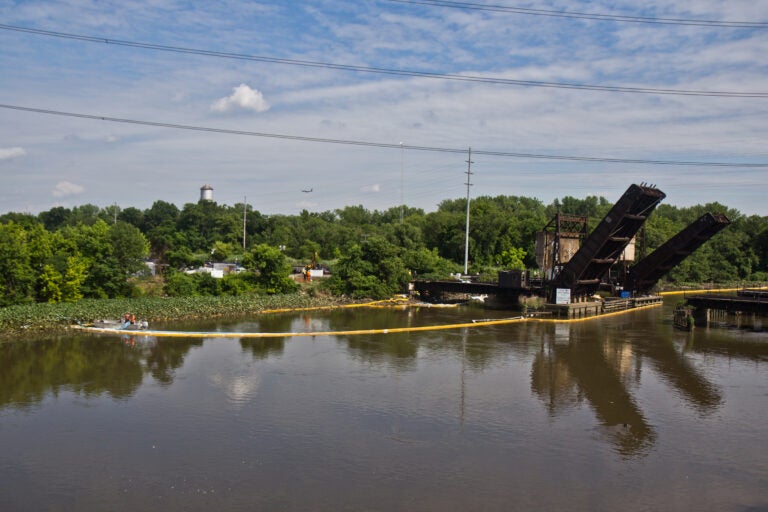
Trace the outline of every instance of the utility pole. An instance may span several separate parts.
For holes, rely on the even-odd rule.
[[[401,201],[400,212],[400,223],[403,224],[404,210],[404,152],[403,143],[401,140],[400,144],[401,154],[401,162],[400,185],[400,197]]]
[[[468,272],[469,239],[469,230],[470,208],[470,198],[471,176],[473,174],[471,171],[471,164],[473,163],[471,159],[471,147],[468,148],[467,171],[466,170],[467,177],[467,181],[465,184],[467,185],[466,214],[465,248],[464,269],[465,276]]]

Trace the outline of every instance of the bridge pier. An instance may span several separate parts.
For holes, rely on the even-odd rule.
[[[710,308],[697,308],[693,311],[694,325],[697,327],[708,327],[710,320]]]
[[[739,311],[729,312],[725,310],[705,308],[697,308],[693,311],[694,325],[697,327],[707,327],[713,323],[725,323],[738,329],[749,328],[755,331],[763,331],[763,317],[757,313],[743,313]]]

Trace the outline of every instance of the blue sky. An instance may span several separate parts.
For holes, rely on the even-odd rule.
[[[0,210],[35,213],[57,206],[95,205],[147,208],[158,199],[182,205],[198,200],[201,185],[212,185],[216,202],[233,205],[244,200],[264,214],[324,211],[354,205],[381,210],[401,204],[433,211],[441,200],[466,197],[467,148],[473,148],[471,195],[522,195],[548,202],[566,196],[600,195],[615,201],[631,183],[654,183],[667,194],[666,203],[681,206],[718,202],[747,214],[767,215],[768,167],[648,164],[499,156],[493,152],[644,161],[768,164],[768,29],[606,21],[449,7],[443,2],[404,2],[368,0],[234,2],[85,0],[32,2],[0,0],[0,105],[222,130],[218,132],[185,130],[0,108]],[[471,4],[663,19],[768,22],[768,3],[751,0],[639,1],[542,1],[480,0]],[[9,26],[113,40],[267,58],[267,62],[164,51],[21,32]],[[629,88],[762,93],[758,98],[619,92],[513,85],[509,81]],[[503,84],[429,78],[423,73],[503,79]],[[342,65],[347,70],[276,63],[276,58]],[[415,77],[348,70],[350,66],[416,72]],[[311,142],[317,138],[382,144],[390,147]],[[286,139],[258,137],[255,133],[290,136]],[[408,146],[460,151],[417,151]]]

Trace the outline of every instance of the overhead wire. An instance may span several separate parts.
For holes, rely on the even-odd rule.
[[[589,20],[619,22],[670,25],[697,26],[717,28],[762,29],[768,28],[768,22],[759,22],[693,19],[633,16],[612,14],[588,13],[568,11],[562,11],[476,3],[441,0],[385,0],[396,3],[475,10],[517,14]]]
[[[346,71],[467,82],[501,85],[625,93],[633,93],[657,95],[690,96],[732,98],[768,98],[768,92],[718,91],[618,86],[524,80],[474,75],[452,74],[422,71],[364,66],[305,60],[279,58],[183,47],[91,36],[4,24],[0,24],[0,30],[14,31],[24,33],[89,42],[177,53],[287,65],[332,69]]]
[[[1,109],[100,121],[202,132],[258,137],[297,141],[403,150],[461,154],[467,153],[467,148],[455,148],[408,145],[400,143],[387,143],[367,141],[324,138],[208,127],[103,116],[6,104],[0,104]],[[628,164],[740,168],[768,168],[768,163],[715,162],[650,159],[598,157],[587,156],[544,154],[472,149],[473,156],[482,156],[586,162],[597,162],[617,164]]]

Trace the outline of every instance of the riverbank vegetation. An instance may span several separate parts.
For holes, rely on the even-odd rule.
[[[220,205],[210,200],[178,206],[158,200],[149,209],[101,207],[88,204],[72,208],[56,207],[38,214],[8,213],[0,216],[0,307],[40,304],[79,304],[85,299],[129,299],[235,297],[239,303],[271,295],[290,296],[304,286],[306,295],[330,294],[354,298],[384,298],[401,291],[412,278],[443,278],[463,270],[465,243],[466,200],[444,200],[433,213],[406,206],[375,212],[356,205],[325,212],[302,211],[299,215],[265,215],[244,204]],[[647,221],[642,244],[647,254],[706,212],[725,214],[732,223],[665,276],[663,287],[681,283],[766,281],[768,277],[768,217],[743,215],[737,210],[715,203],[684,208],[661,204]],[[493,277],[498,269],[535,268],[535,236],[557,212],[588,217],[590,228],[596,226],[613,204],[604,197],[562,198],[545,205],[537,199],[511,196],[473,198],[470,206],[469,273]],[[313,262],[331,274],[320,283],[298,284],[291,274]],[[222,262],[231,262],[242,271],[217,279],[209,273],[188,273],[194,269]],[[152,277],[147,260],[154,262],[156,273]],[[112,314],[124,313],[122,304]]]
[[[320,308],[341,305],[350,301],[328,295],[316,296],[295,293],[287,295],[261,295],[251,294],[243,296],[169,297],[122,298],[114,299],[84,299],[77,302],[43,303],[34,303],[17,305],[0,308],[0,332],[9,335],[47,331],[63,330],[77,324],[87,324],[100,319],[116,321],[127,312],[133,313],[138,320],[150,323],[164,321],[227,316],[242,316],[283,309]]]

